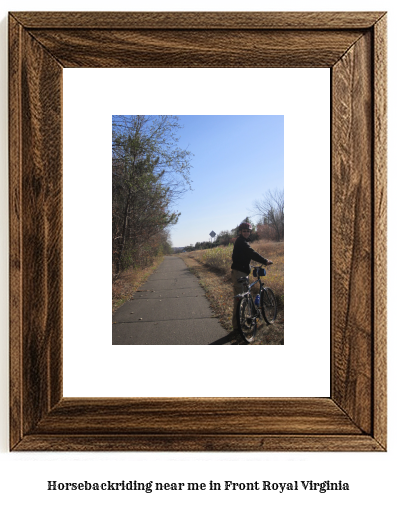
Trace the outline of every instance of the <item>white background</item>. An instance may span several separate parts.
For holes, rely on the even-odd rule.
[[[330,69],[64,69],[64,86],[64,396],[281,396],[329,396],[330,335],[330,149]],[[137,346],[111,346],[112,323],[110,316],[111,268],[111,114],[173,114],[255,114],[284,115],[285,153],[286,246],[285,251],[285,345],[281,347],[263,347]],[[310,216],[310,229],[315,232],[315,239],[302,235],[302,220]],[[256,193],[248,187],[245,192],[247,203]],[[152,84],[162,82],[160,94]],[[115,82],[118,93],[111,93]],[[229,178],[225,168],[224,177]]]
[[[396,375],[394,365],[396,358],[396,322],[392,304],[396,299],[396,272],[393,263],[389,262],[389,344],[388,348],[389,366],[389,436],[387,453],[201,453],[40,453],[20,454],[8,453],[8,362],[7,201],[7,75],[5,71],[7,64],[7,35],[6,12],[14,10],[32,10],[32,2],[6,0],[0,25],[2,50],[0,56],[3,71],[1,75],[0,126],[1,131],[0,202],[1,232],[0,243],[0,373],[0,498],[3,504],[21,506],[27,504],[47,506],[85,505],[89,502],[99,506],[107,506],[111,501],[120,506],[165,504],[184,505],[218,504],[224,501],[236,506],[248,502],[252,505],[290,505],[296,502],[311,506],[339,504],[345,506],[360,502],[363,506],[381,503],[392,505],[395,500],[395,470],[397,463],[395,428],[396,424]],[[238,493],[188,492],[140,493],[46,492],[47,480],[65,482],[82,481],[135,480],[141,481],[174,482],[200,482],[232,480],[237,482],[263,480],[282,482],[294,480],[333,481],[341,480],[350,483],[350,492],[331,492],[324,494],[303,491],[284,493],[246,492]],[[186,2],[170,1],[124,2],[115,0],[111,4],[98,2],[94,4],[82,0],[56,3],[58,10],[244,10],[298,10],[296,2],[280,0],[277,4],[269,1],[223,2],[216,1]],[[391,1],[377,2],[331,1],[315,2],[301,0],[298,6],[302,10],[389,10],[389,47],[396,47],[396,8]],[[389,59],[389,168],[396,167],[395,129],[395,55],[390,50]],[[389,231],[395,230],[396,204],[396,181],[392,169],[389,173]],[[54,10],[54,4],[48,1],[37,1],[33,6],[38,10]],[[389,247],[389,259],[396,258],[396,244],[390,236]]]

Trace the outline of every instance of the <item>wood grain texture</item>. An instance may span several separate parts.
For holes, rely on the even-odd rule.
[[[331,435],[318,436],[314,434],[306,435],[276,435],[270,436],[262,434],[258,435],[206,435],[200,434],[176,435],[172,434],[132,435],[118,434],[117,432],[111,435],[102,435],[94,436],[90,434],[73,435],[69,434],[59,435],[27,435],[15,449],[17,451],[67,451],[71,452],[108,451],[120,452],[124,451],[157,452],[296,452],[359,452],[380,451],[384,450],[371,436],[343,435]]]
[[[62,112],[62,69],[54,59],[23,30],[10,22],[10,38],[13,45],[17,44],[19,52],[15,52],[11,73],[15,83],[10,89],[10,146],[10,167],[12,175],[10,180],[11,210],[11,259],[12,285],[11,289],[13,302],[11,330],[11,343],[12,373],[19,380],[11,382],[11,393],[12,421],[19,419],[21,425],[20,432],[27,434],[62,396],[62,349],[60,341],[62,334]],[[16,358],[14,354],[19,354],[19,363]]]
[[[381,451],[386,449],[386,60],[386,19],[384,13],[132,13],[11,13],[9,18],[10,58],[10,381],[10,449],[22,451],[49,450],[228,451]],[[62,67],[147,66],[170,67],[329,66],[332,74],[332,231],[332,300],[331,317],[332,373],[330,398],[234,399],[180,398],[158,399],[62,399]]]
[[[76,28],[87,30],[96,28],[111,29],[187,29],[191,30],[198,29],[204,30],[215,29],[244,29],[289,30],[298,29],[355,30],[370,29],[385,13],[379,12],[237,12],[104,12],[13,12],[13,16],[27,29],[35,28],[56,29],[71,29]]]
[[[368,33],[358,41],[334,67],[332,73],[333,107],[332,120],[332,272],[332,331],[334,360],[333,364],[334,372],[332,388],[332,397],[367,433],[371,433],[372,415],[371,396],[372,386],[372,305],[373,301],[371,268],[373,260],[372,251],[372,100],[371,34]],[[356,402],[368,399],[368,403]]]
[[[77,434],[88,433],[92,435],[118,434],[139,435],[151,434],[166,435],[192,434],[235,435],[265,434],[269,435],[290,434],[303,435],[352,434],[359,435],[363,433],[340,408],[335,405],[333,401],[325,398],[315,399],[308,398],[286,399],[261,398],[257,399],[233,398],[224,399],[196,398],[189,399],[177,398],[161,399],[151,398],[141,399],[63,399],[36,427],[33,434]]]
[[[95,68],[112,67],[172,67],[176,68],[189,67],[210,67],[214,68],[235,67],[251,68],[274,67],[331,67],[362,35],[362,31],[309,31],[297,30],[293,31],[239,30],[133,30],[93,30],[29,30],[33,37],[49,50],[54,57],[65,67],[91,67]]]
[[[374,437],[385,447],[387,439],[387,427],[386,423],[387,401],[386,389],[382,388],[387,382],[387,359],[386,355],[387,347],[386,339],[387,333],[387,303],[385,295],[387,290],[387,88],[387,21],[384,16],[374,27],[375,52],[374,57],[374,184],[374,194],[373,255],[374,319],[374,391],[375,395],[374,406]]]
[[[23,376],[22,353],[23,342],[22,337],[22,231],[21,186],[21,130],[22,126],[21,115],[21,98],[19,93],[21,70],[21,61],[22,27],[10,17],[9,24],[10,41],[9,50],[9,94],[10,98],[9,111],[9,204],[10,211],[9,234],[10,295],[10,315],[9,319],[10,341],[10,437],[11,447],[21,440],[24,434],[22,426],[23,417],[22,413],[23,407],[22,390]]]

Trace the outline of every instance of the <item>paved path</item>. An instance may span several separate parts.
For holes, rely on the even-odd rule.
[[[194,345],[225,344],[229,343],[228,334],[214,317],[204,292],[195,276],[190,272],[181,258],[167,255],[157,270],[150,276],[148,280],[134,295],[134,299],[127,302],[113,314],[113,345]]]

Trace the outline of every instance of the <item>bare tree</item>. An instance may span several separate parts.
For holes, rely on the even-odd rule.
[[[141,265],[144,260],[154,256],[166,242],[165,229],[177,222],[180,214],[171,208],[190,186],[191,153],[179,147],[176,132],[180,127],[178,118],[173,116],[114,116],[112,134],[112,182],[113,266],[114,280],[118,277],[121,271],[127,267]]]
[[[268,226],[273,230],[277,241],[284,241],[284,190],[276,190],[272,191],[268,190],[266,194],[261,199],[254,202],[254,210],[256,216],[260,216],[261,223]]]

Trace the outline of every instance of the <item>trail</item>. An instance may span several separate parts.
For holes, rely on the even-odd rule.
[[[112,341],[113,345],[194,345],[229,344],[228,334],[214,317],[204,291],[199,284],[198,280],[189,270],[183,260],[178,257],[166,256],[163,262],[147,281],[134,295],[134,299],[127,302],[113,314],[113,326]]]

